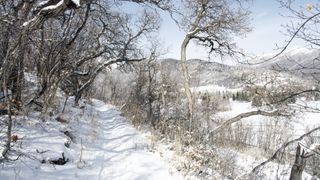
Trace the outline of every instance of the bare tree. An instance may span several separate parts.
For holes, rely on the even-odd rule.
[[[145,59],[143,55],[142,50],[138,45],[145,35],[152,33],[157,30],[159,26],[158,15],[152,11],[145,11],[141,18],[135,17],[131,19],[129,16],[115,11],[113,7],[118,5],[118,2],[113,1],[89,0],[51,0],[43,2],[36,0],[20,0],[16,1],[0,1],[0,68],[0,75],[1,93],[8,92],[12,92],[12,97],[8,98],[11,93],[6,93],[4,102],[10,115],[12,108],[20,109],[23,105],[32,104],[43,107],[43,103],[38,103],[39,99],[43,100],[46,106],[50,105],[50,101],[54,99],[56,91],[60,87],[66,91],[68,95],[76,95],[76,103],[85,91],[89,88],[96,77],[103,69],[113,64],[122,64],[125,62],[139,61]],[[31,92],[25,86],[24,74],[27,72],[36,73],[38,80],[37,89],[33,96],[28,96]],[[143,3],[163,9],[167,10],[171,1],[135,1],[125,0],[122,2],[128,2]],[[5,155],[10,149],[12,121],[11,116],[8,121],[7,140]],[[63,87],[66,84],[72,86],[70,91]],[[25,91],[27,95],[23,95]]]
[[[101,48],[101,51],[93,51],[93,56],[91,53],[91,56],[103,58],[103,60],[99,62],[95,62],[94,68],[90,70],[91,69],[83,69],[83,71],[80,71],[81,67],[85,63],[90,59],[86,57],[82,58],[78,61],[76,65],[75,70],[69,77],[66,82],[75,90],[69,94],[75,95],[75,103],[77,104],[83,92],[90,87],[97,75],[105,68],[113,64],[119,64],[141,61],[145,59],[141,49],[138,48],[138,44],[139,40],[143,38],[144,35],[154,32],[159,28],[159,24],[158,19],[156,15],[150,12],[144,11],[144,12],[137,21],[130,20],[129,16],[115,16],[118,20],[110,24],[109,22],[105,22],[100,17],[100,20],[103,25],[102,33],[104,31],[105,34],[102,34],[102,38],[97,41],[108,39],[108,41],[103,44],[98,41],[98,48]],[[82,75],[82,79],[72,81],[72,79],[80,77],[77,75]],[[76,83],[72,87],[72,82]],[[106,19],[104,20],[111,21]]]
[[[180,48],[181,65],[184,81],[184,88],[188,103],[187,119],[190,119],[189,128],[191,131],[191,127],[193,115],[193,101],[189,83],[190,79],[186,62],[187,58],[187,47],[191,40],[194,40],[203,46],[208,47],[211,53],[215,53],[221,55],[233,55],[236,53],[235,46],[232,40],[231,36],[235,35],[239,35],[249,31],[247,22],[249,13],[246,9],[242,8],[240,1],[232,1],[220,0],[216,1],[204,0],[186,0],[182,2],[183,7],[181,7],[184,11],[180,14],[185,14],[178,23],[186,32],[185,36]],[[240,3],[236,5],[233,3]]]

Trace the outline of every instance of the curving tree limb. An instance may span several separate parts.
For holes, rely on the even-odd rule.
[[[222,131],[222,130],[228,126],[229,126],[241,120],[241,119],[249,117],[258,115],[269,116],[283,116],[283,114],[282,114],[277,110],[270,112],[259,110],[255,111],[254,111],[243,113],[242,113],[224,122],[209,133],[209,136],[211,136],[217,133]]]
[[[260,169],[268,163],[276,159],[280,153],[281,153],[290,145],[298,141],[299,141],[315,132],[320,130],[320,126],[317,127],[311,130],[297,138],[287,142],[287,143],[284,144],[276,151],[275,152],[269,159],[261,163],[251,170],[250,175],[252,175],[258,172],[259,168]]]

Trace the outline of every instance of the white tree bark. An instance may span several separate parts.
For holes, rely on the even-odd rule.
[[[200,8],[198,12],[197,13],[196,18],[192,24],[191,23],[190,28],[183,41],[181,47],[181,68],[184,80],[184,86],[185,94],[187,98],[187,103],[188,109],[187,118],[189,121],[189,130],[190,132],[192,127],[193,111],[193,103],[192,94],[190,88],[190,81],[188,69],[186,61],[187,59],[186,53],[188,44],[192,38],[192,36],[198,33],[200,29],[198,27],[201,20],[204,16],[204,10],[202,7],[204,6],[200,6]]]
[[[181,67],[184,80],[184,86],[185,94],[187,98],[187,105],[188,107],[187,118],[189,121],[189,130],[191,130],[193,114],[193,103],[192,96],[190,88],[190,81],[187,64],[186,61],[186,50],[188,45],[190,41],[190,36],[188,35],[186,35],[184,40],[181,46]]]

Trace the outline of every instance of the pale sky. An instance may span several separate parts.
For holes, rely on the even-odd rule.
[[[281,26],[291,22],[293,20],[282,15],[288,15],[288,11],[284,8],[280,8],[280,4],[275,0],[254,0],[249,7],[252,12],[251,17],[251,22],[252,32],[248,33],[245,37],[239,38],[235,38],[235,41],[246,53],[259,55],[273,52],[279,46],[283,46],[289,37],[284,35],[285,29]],[[164,58],[172,58],[179,59],[180,46],[183,40],[185,33],[177,27],[177,26],[167,13],[161,13],[162,17],[162,23],[159,35],[159,39],[162,43],[162,44],[168,51]],[[208,54],[204,48],[198,46],[193,43],[191,43],[188,48],[187,55],[188,60],[196,58],[205,60],[208,59]],[[319,0],[295,0],[296,7],[306,8],[307,4],[315,4],[319,3]],[[303,46],[305,45],[298,40],[295,40],[290,47]],[[132,13],[137,8],[135,4],[131,4],[127,7]]]

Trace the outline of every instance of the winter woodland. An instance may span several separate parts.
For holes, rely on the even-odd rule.
[[[294,20],[282,27],[287,40],[278,44],[274,53],[250,55],[237,45],[235,39],[250,34],[252,30],[252,0],[38,0],[0,0],[0,179],[116,179],[130,180],[137,179],[239,179],[288,179],[293,180],[320,179],[320,30],[320,1],[311,1],[299,7],[293,0],[277,0],[277,4]],[[159,37],[159,30],[163,27],[165,14],[180,31],[183,37],[179,43],[179,58],[175,59],[166,56],[168,50]],[[192,43],[207,50],[208,59],[195,59],[187,57]],[[296,40],[303,41],[307,46],[291,48]],[[232,66],[222,62],[232,59]],[[255,46],[259,46],[258,38]]]

